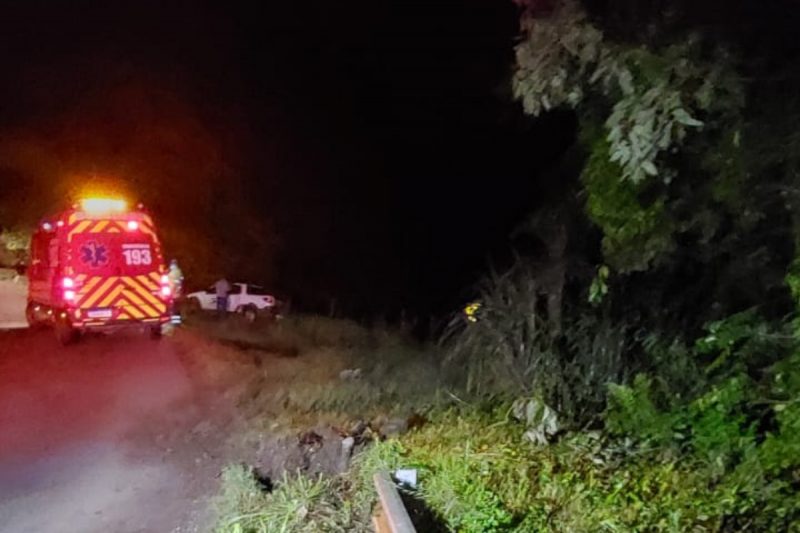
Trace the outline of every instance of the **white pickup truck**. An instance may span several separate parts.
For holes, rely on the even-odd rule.
[[[227,311],[241,313],[249,320],[254,320],[257,313],[264,311],[270,312],[275,311],[276,303],[276,298],[267,292],[265,288],[257,285],[242,283],[231,283],[231,291],[228,296]],[[216,310],[216,302],[217,298],[215,288],[212,286],[205,290],[190,293],[186,295],[186,301],[190,308],[201,310]]]

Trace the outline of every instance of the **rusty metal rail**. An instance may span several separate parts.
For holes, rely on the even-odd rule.
[[[382,471],[375,474],[373,479],[379,499],[379,505],[376,513],[373,517],[373,523],[376,533],[416,533],[416,530],[403,503],[396,486],[389,477],[388,473]]]

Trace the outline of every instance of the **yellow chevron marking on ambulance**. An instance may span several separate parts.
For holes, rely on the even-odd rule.
[[[100,282],[102,278],[98,277],[93,277],[80,289],[79,294],[81,295],[85,295],[90,292],[91,292],[94,287]]]
[[[123,281],[136,291],[138,295],[142,297],[146,300],[157,309],[161,311],[165,308],[162,302],[143,287],[131,278],[123,278]]]
[[[103,231],[108,225],[110,221],[104,220],[97,222],[90,232],[91,233],[99,233]]]
[[[143,285],[150,290],[158,290],[158,286],[153,283],[147,276],[143,275],[139,275],[136,279]]]
[[[102,299],[98,305],[98,307],[109,307],[123,291],[124,287],[122,284],[118,284],[104,299]]]
[[[135,292],[128,290],[127,289],[124,293],[139,309],[145,312],[148,316],[153,317],[159,317],[159,312],[143,301]]]
[[[116,277],[110,277],[95,291],[83,302],[83,307],[92,307],[95,302],[107,292],[109,288],[111,288],[117,279]]]
[[[146,303],[136,294],[136,291],[129,289],[131,288],[126,288],[124,292],[125,297],[129,298],[133,303],[137,305],[142,305]]]
[[[92,221],[87,220],[83,220],[85,221],[82,221],[69,233],[68,238],[71,239],[73,235],[77,233],[81,233],[85,231],[87,227],[89,227],[92,223]]]
[[[119,320],[125,320],[134,318],[129,313],[128,303],[125,299],[121,299],[114,305],[118,308],[118,313],[116,318]]]
[[[126,309],[131,316],[136,319],[142,319],[148,316],[140,312],[137,308],[130,306],[126,307]]]
[[[90,279],[79,291],[80,301],[81,306],[84,307],[86,302],[86,298],[92,296],[95,288],[102,284],[103,278],[95,277]]]
[[[124,312],[136,319],[141,319],[147,317],[141,310],[136,307],[132,305],[124,299],[119,302],[120,307],[124,310]]]

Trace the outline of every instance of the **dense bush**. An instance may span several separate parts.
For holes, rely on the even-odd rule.
[[[786,531],[800,522],[800,345],[795,333],[796,321],[767,319],[754,308],[707,324],[699,338],[690,343],[655,332],[644,333],[609,319],[600,310],[587,307],[567,314],[561,335],[552,335],[539,311],[536,277],[519,265],[503,276],[496,276],[485,285],[476,322],[465,322],[450,331],[451,358],[470,367],[474,389],[544,400],[571,429],[579,429],[603,410],[604,431],[594,434],[570,433],[543,449],[521,443],[528,427],[467,416],[447,418],[443,426],[406,439],[408,459],[417,460],[430,478],[421,492],[457,531],[600,531],[605,530]],[[475,424],[472,436],[464,427]],[[469,490],[461,480],[470,477]]]
[[[695,368],[703,374],[706,384],[693,396],[686,396],[664,408],[658,408],[651,378],[643,374],[636,377],[631,386],[611,386],[606,417],[607,428],[614,434],[635,438],[641,445],[679,450],[682,456],[702,467],[716,491],[729,499],[723,518],[727,528],[751,527],[758,530],[780,530],[800,520],[800,498],[797,484],[800,479],[800,408],[800,349],[785,324],[769,324],[750,311],[711,324],[690,352],[697,362]]]
[[[474,322],[457,317],[448,328],[444,342],[449,351],[448,359],[451,365],[466,367],[468,376],[467,388],[474,392],[513,397],[523,396],[539,398],[558,412],[561,419],[569,425],[590,425],[604,409],[608,382],[625,382],[634,364],[632,359],[635,342],[627,325],[614,323],[599,311],[586,306],[586,313],[571,312],[567,315],[560,333],[555,334],[542,309],[543,294],[534,269],[523,261],[518,261],[516,265],[505,273],[489,277],[483,284],[480,298],[481,306]]]

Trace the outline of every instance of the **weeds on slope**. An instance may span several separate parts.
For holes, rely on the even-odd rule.
[[[720,531],[730,502],[725,488],[715,489],[711,474],[690,460],[666,456],[653,450],[635,448],[627,441],[602,438],[599,433],[573,434],[550,446],[536,447],[522,440],[523,428],[500,410],[489,412],[473,409],[443,413],[435,422],[399,439],[376,443],[359,456],[346,474],[331,478],[284,477],[269,494],[264,492],[250,472],[240,467],[231,467],[224,476],[218,533],[370,531],[370,512],[376,499],[370,476],[378,469],[417,468],[419,477],[418,495],[449,530],[470,533],[553,531]]]
[[[279,322],[249,324],[235,320],[217,321],[206,319],[191,321],[190,326],[235,349],[229,351],[229,357],[235,357],[248,381],[239,401],[248,418],[267,425],[274,431],[276,425],[290,429],[311,426],[321,422],[340,423],[355,420],[369,420],[377,416],[406,416],[427,411],[431,406],[450,402],[444,390],[452,380],[443,370],[439,351],[436,347],[421,343],[396,330],[364,327],[352,321],[313,316],[293,316]]]
[[[222,474],[222,488],[218,500],[218,510],[220,517],[216,531],[223,533],[243,533],[268,532],[273,533],[337,531],[367,529],[355,527],[349,507],[343,504],[340,488],[334,478],[295,476],[285,475],[271,492],[267,492],[250,470],[243,466],[235,465],[226,468]]]

